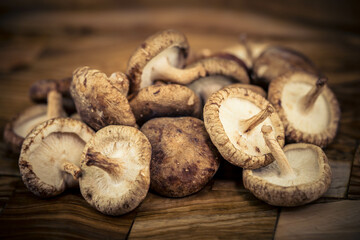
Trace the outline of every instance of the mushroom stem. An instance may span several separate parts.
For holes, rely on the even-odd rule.
[[[244,133],[246,133],[252,130],[253,129],[261,123],[269,116],[274,112],[274,108],[269,104],[266,108],[262,110],[257,114],[250,118],[246,120],[240,120],[240,123],[239,123]]]
[[[53,90],[49,92],[47,98],[47,118],[49,119],[56,118],[61,116],[63,111],[62,106],[62,97],[60,93],[54,90]]]
[[[264,125],[261,130],[266,144],[269,148],[278,165],[280,170],[280,174],[282,175],[290,178],[295,177],[295,174],[288,161],[284,152],[275,138],[273,134],[271,134],[273,130],[271,126],[267,125]]]
[[[72,175],[75,180],[76,180],[80,177],[81,173],[81,169],[79,167],[72,163],[68,161],[65,161],[62,165],[62,170],[71,175]]]
[[[168,58],[166,57],[165,57],[160,60],[157,63],[152,69],[152,79],[155,80],[160,80],[181,84],[188,84],[197,79],[201,77],[205,77],[206,73],[206,71],[202,65],[201,64],[197,64],[194,66],[190,68],[180,69],[182,68],[177,68],[171,65]]]
[[[115,179],[121,175],[121,169],[119,163],[113,159],[105,156],[102,153],[93,151],[93,149],[88,149],[87,156],[87,160],[86,165],[89,166],[95,166],[102,169],[108,173],[111,177],[115,178]]]
[[[321,93],[322,92],[327,81],[327,79],[325,78],[319,78],[316,83],[316,84],[306,95],[301,98],[300,102],[300,106],[303,113],[308,113],[312,108],[318,97]]]

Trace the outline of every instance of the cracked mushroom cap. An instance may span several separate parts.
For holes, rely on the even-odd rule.
[[[132,112],[126,96],[129,84],[123,83],[129,80],[127,78],[124,73],[113,73],[110,77],[98,70],[92,69],[88,67],[80,67],[73,72],[73,80],[70,89],[71,93],[76,105],[77,111],[80,115],[82,120],[96,130],[108,125],[122,125],[135,126],[135,118]]]
[[[243,168],[254,169],[267,165],[274,160],[271,155],[269,149],[266,145],[261,132],[261,127],[265,124],[270,125],[276,130],[272,133],[282,147],[284,144],[284,129],[281,120],[270,103],[260,95],[250,90],[243,88],[237,88],[227,87],[213,94],[206,103],[204,109],[204,121],[206,129],[209,134],[212,141],[223,157],[232,164]]]
[[[293,169],[295,173],[295,177],[283,177],[280,173],[278,165],[276,161],[265,167],[253,170],[243,170],[243,180],[244,186],[254,194],[258,198],[274,206],[284,206],[286,207],[302,205],[314,201],[323,195],[329,187],[331,182],[331,170],[326,156],[322,149],[315,145],[302,143],[286,145],[283,149],[290,165]]]
[[[127,126],[108,126],[98,131],[94,137],[87,143],[84,149],[81,162],[82,175],[79,181],[81,193],[88,203],[101,212],[108,215],[119,215],[127,213],[136,208],[143,200],[146,196],[150,185],[150,172],[151,146],[144,134],[135,128]]]
[[[311,60],[304,55],[294,50],[282,47],[273,46],[268,48],[255,60],[253,68],[254,78],[255,83],[264,87],[268,87],[271,81],[289,72],[294,71],[305,71],[310,73],[317,74],[318,72]]]
[[[232,59],[221,57],[211,57],[200,60],[188,67],[190,67],[198,65],[202,65],[206,73],[206,77],[201,77],[197,79],[187,86],[191,89],[201,98],[204,104],[210,96],[213,93],[219,90],[225,86],[229,85],[233,83],[249,83],[249,77],[245,65],[240,64]]]
[[[40,197],[50,197],[55,196],[63,192],[67,187],[74,187],[78,185],[78,178],[80,174],[80,158],[85,144],[94,134],[93,130],[89,128],[86,124],[76,120],[68,118],[57,118],[46,121],[41,124],[36,126],[26,138],[22,146],[19,162],[20,173],[25,186],[34,194]]]
[[[6,124],[4,132],[4,139],[8,147],[15,153],[20,153],[21,146],[25,138],[31,131],[35,126],[43,122],[52,118],[61,117],[66,117],[66,115],[62,108],[61,103],[62,99],[61,94],[55,91],[51,91],[48,95],[48,105],[39,104],[29,107],[19,114]]]
[[[188,48],[189,48],[187,40],[184,34],[174,30],[165,30],[149,37],[135,51],[129,60],[126,72],[131,81],[131,93],[135,92],[142,88],[152,85],[153,81],[158,80],[162,80],[180,84],[187,84],[205,74],[204,70],[198,65],[194,68],[183,69],[188,53]]]
[[[305,142],[314,144],[323,147],[329,144],[335,138],[340,118],[340,109],[339,104],[335,96],[326,83],[326,79],[304,72],[291,72],[275,80],[270,84],[268,96],[269,100],[275,107],[284,125],[286,138],[290,141],[297,142]]]
[[[174,84],[167,85],[153,85],[142,89],[136,93],[130,101],[130,105],[136,119],[139,124],[142,124],[151,118],[160,117],[192,116],[199,118],[200,117],[201,107],[200,99],[198,98],[192,90],[185,86]]]
[[[173,197],[183,197],[199,191],[210,181],[218,169],[220,164],[220,156],[216,149],[211,142],[208,134],[205,129],[203,122],[198,119],[190,117],[182,117],[178,118],[156,118],[147,122],[142,126],[141,130],[148,138],[153,148],[151,163],[151,189],[164,196]]]

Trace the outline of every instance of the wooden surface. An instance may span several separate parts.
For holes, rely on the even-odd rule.
[[[358,147],[360,136],[360,74],[359,65],[360,35],[324,27],[319,28],[309,24],[285,21],[247,12],[242,12],[195,9],[191,10],[173,9],[87,12],[56,12],[36,13],[2,16],[0,22],[0,128],[2,132],[5,123],[16,113],[32,104],[28,98],[28,88],[34,81],[47,78],[62,78],[70,75],[76,67],[86,65],[103,70],[108,73],[125,69],[127,61],[134,49],[148,36],[161,29],[174,28],[184,32],[187,36],[192,49],[198,50],[205,47],[215,51],[237,43],[238,35],[245,32],[250,39],[267,41],[296,49],[307,55],[329,78],[329,83],[340,102],[342,113],[340,128],[335,141],[325,151],[333,168],[333,182],[330,189],[322,198],[307,206],[291,209],[272,207],[253,197],[242,185],[240,169],[224,163],[215,177],[207,187],[197,194],[181,199],[164,198],[150,192],[140,207],[131,213],[120,217],[109,217],[96,212],[82,198],[78,190],[67,191],[60,196],[46,200],[39,199],[27,191],[20,179],[17,164],[17,157],[7,152],[2,139],[0,145],[0,239],[13,238],[21,239],[32,238],[60,239],[67,238],[92,239],[271,239],[305,238],[309,239],[329,237],[329,228],[344,239],[359,235],[360,219],[358,212],[360,199],[360,164]]]

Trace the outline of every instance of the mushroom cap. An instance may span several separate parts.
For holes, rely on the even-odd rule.
[[[48,120],[47,111],[47,105],[43,104],[37,104],[26,109],[13,118],[11,121],[6,124],[4,132],[4,139],[8,147],[15,153],[20,153],[22,143],[23,143],[24,139],[31,131],[35,126],[47,120]],[[65,117],[66,115],[64,112],[62,116]]]
[[[168,85],[154,85],[143,88],[133,96],[133,97],[130,101],[130,105],[136,119],[139,124],[141,124],[152,118],[157,117],[165,117],[188,116],[193,116],[199,118],[201,110],[201,104],[200,100],[197,96],[192,90],[185,86],[174,84],[170,84]]]
[[[244,83],[248,83],[250,82],[246,67],[243,63],[240,64],[232,58],[224,57],[225,56],[232,56],[230,55],[223,55],[223,57],[218,56],[214,57],[204,58],[193,64],[188,67],[190,68],[198,64],[202,65],[206,72],[206,77],[201,77],[187,86],[192,89],[202,100],[204,104],[210,95],[220,89],[227,85],[237,82]]]
[[[230,54],[242,60],[249,69],[253,67],[254,61],[268,46],[269,48],[269,43],[267,43],[252,41],[245,40],[246,44],[243,42],[241,42],[233,46],[231,46],[223,50],[222,52]]]
[[[311,144],[299,143],[286,145],[283,149],[291,167],[295,170],[296,178],[291,179],[281,178],[279,169],[276,161],[265,167],[253,170],[243,170],[243,180],[244,186],[254,194],[258,198],[274,206],[286,206],[286,207],[303,205],[317,199],[326,192],[330,185],[331,181],[331,170],[326,156],[320,147]]]
[[[249,84],[235,83],[236,84],[232,84],[225,87],[229,88],[233,88],[231,87],[238,88],[244,88],[252,91],[260,95],[265,98],[266,98],[267,94],[264,90],[264,89],[256,85]]]
[[[50,79],[46,79],[37,81],[32,84],[29,90],[29,95],[31,100],[37,103],[46,103],[47,101],[47,96],[50,91],[55,90],[61,93],[63,97],[62,102],[64,108],[68,113],[72,113],[76,111],[74,102],[71,97],[70,92],[70,86],[72,79],[71,77],[67,77],[69,78],[65,78],[58,80]]]
[[[177,118],[156,118],[147,122],[142,126],[141,130],[148,138],[153,148],[151,163],[151,189],[162,195],[170,197],[183,197],[199,191],[209,182],[216,172],[220,164],[220,157],[218,152],[211,142],[209,137],[201,120],[190,117],[181,117]]]
[[[273,104],[279,115],[284,125],[285,130],[285,134],[288,140],[294,142],[305,142],[314,144],[323,147],[330,143],[335,138],[341,114],[339,104],[335,96],[328,86],[325,84],[323,91],[314,104],[312,110],[306,115],[300,112],[297,103],[316,83],[318,79],[318,76],[304,72],[297,71],[289,73],[271,82],[269,88],[268,99]]]
[[[311,60],[310,60],[304,55],[294,50],[282,47],[274,46],[268,48],[255,60],[253,68],[254,78],[255,83],[267,87],[270,82],[276,78],[288,72],[297,70],[306,71],[310,73],[316,74],[318,72]]]
[[[124,86],[122,83],[126,77],[124,74],[118,73],[114,73],[108,78],[105,73],[88,67],[82,67],[75,70],[73,74],[73,79],[70,90],[76,105],[77,111],[80,115],[82,120],[96,130],[108,125],[122,125],[135,126],[135,118],[131,110],[130,106],[126,97],[123,93],[128,91],[122,88]]]
[[[127,126],[108,126],[98,131],[94,137],[87,143],[82,154],[81,163],[82,175],[79,180],[81,193],[88,203],[104,214],[111,215],[120,215],[131,211],[137,207],[143,200],[146,196],[150,185],[150,172],[151,146],[148,140],[142,132],[135,128]],[[89,164],[89,162],[96,160],[96,155],[92,151],[100,153],[114,162],[117,166],[120,173],[111,175],[106,171],[101,168]]]
[[[149,75],[148,70],[144,69],[148,63],[157,56],[162,53],[168,55],[171,65],[179,67],[183,67],[188,54],[188,50],[189,46],[185,35],[175,30],[169,29],[155,34],[146,39],[142,44],[138,47],[130,58],[128,63],[126,72],[129,77],[131,81],[131,87],[130,92],[135,92],[144,87],[151,85],[151,80]]]
[[[273,126],[275,137],[282,147],[284,144],[284,131],[282,123],[276,112],[274,112],[261,123],[253,129],[247,133],[242,132],[240,122],[250,118],[271,105],[267,100],[260,95],[250,90],[243,88],[238,88],[226,87],[211,96],[205,105],[204,110],[204,121],[206,129],[209,134],[212,141],[222,155],[224,159],[237,166],[249,169],[255,169],[269,164],[274,160],[263,138],[261,128],[264,124]]]
[[[77,166],[80,166],[80,158],[85,144],[94,134],[93,130],[88,127],[87,125],[80,121],[69,118],[58,118],[51,119],[36,126],[26,138],[23,143],[19,160],[20,173],[25,186],[34,194],[40,197],[49,197],[57,195],[61,193],[68,187],[72,187],[77,185],[78,181],[73,179],[71,175],[62,171],[62,164],[64,160],[68,161]]]

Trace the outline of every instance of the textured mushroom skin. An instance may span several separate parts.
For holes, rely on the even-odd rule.
[[[314,183],[301,184],[297,186],[292,186],[288,187],[276,185],[268,182],[259,177],[253,175],[252,170],[243,169],[243,181],[244,187],[252,192],[255,196],[271,205],[288,207],[299,206],[313,201],[317,199],[325,193],[331,184],[331,169],[329,165],[328,160],[324,152],[318,146],[307,144],[290,144],[285,146],[283,150],[285,151],[296,148],[312,148],[318,153],[319,159],[319,167],[320,177],[318,181]]]
[[[130,93],[136,92],[140,89],[141,79],[143,69],[147,63],[161,52],[168,48],[175,47],[180,48],[184,58],[186,58],[188,54],[188,50],[189,46],[185,35],[177,31],[169,29],[158,33],[153,35],[148,38],[136,49],[134,53],[129,60],[127,67],[126,73],[131,81],[130,88]]]
[[[281,101],[283,89],[287,82],[291,81],[290,78],[293,74],[304,74],[305,77],[302,78],[301,81],[315,85],[317,78],[315,75],[304,73],[293,71],[295,72],[290,72],[272,81],[269,87],[268,97],[269,101],[273,104],[281,119],[284,125],[286,138],[288,142],[304,142],[314,144],[321,147],[324,147],[331,143],[335,137],[337,131],[341,113],[339,104],[335,96],[328,86],[324,86],[324,89],[322,94],[328,102],[330,107],[330,117],[331,121],[328,126],[327,129],[322,132],[314,134],[302,132],[295,128],[291,122],[288,119],[284,110],[282,106],[283,103]]]
[[[97,70],[86,67],[82,67],[75,70],[73,76],[73,80],[70,89],[71,94],[75,102],[77,110],[81,117],[81,119],[92,127],[97,130],[108,125],[122,125],[135,126],[135,119],[125,95],[118,89],[120,85],[113,85],[111,80],[110,82],[105,74]]]
[[[318,72],[315,67],[313,63],[307,57],[300,53],[290,49],[281,47],[269,47],[256,59],[254,63],[253,70],[255,77],[254,79],[255,83],[267,88],[269,83],[276,78],[286,73],[291,71],[300,70],[315,74]]]
[[[34,172],[32,166],[28,160],[28,156],[32,150],[33,146],[40,138],[44,138],[53,132],[71,132],[71,129],[75,129],[83,131],[84,138],[86,138],[82,140],[88,140],[88,136],[91,136],[95,133],[87,125],[77,120],[72,119],[68,118],[58,118],[52,119],[40,124],[33,129],[26,138],[23,143],[19,160],[19,164],[20,174],[25,185],[32,193],[39,197],[44,198],[50,197],[58,195],[63,192],[65,188],[57,188],[42,181],[37,176]],[[43,131],[47,128],[46,132]]]
[[[168,85],[153,85],[142,89],[131,99],[130,104],[133,112],[138,123],[142,124],[151,118],[160,117],[193,116],[199,118],[201,110],[201,103],[199,97],[190,89],[184,86],[179,85],[175,84],[170,84]]]
[[[94,137],[88,141],[84,149],[81,160],[81,167],[83,174],[79,181],[81,193],[87,202],[99,211],[105,214],[115,216],[124,214],[129,212],[136,208],[145,198],[149,189],[150,183],[150,172],[151,146],[145,135],[137,129],[129,126],[108,126],[98,131]],[[101,186],[100,180],[95,174],[102,174],[107,180],[111,177],[106,173],[104,174],[103,170],[95,166],[91,166],[91,161],[97,161],[97,157],[96,154],[90,154],[89,149],[94,149],[99,152],[104,150],[109,144],[113,144],[120,141],[123,141],[133,145],[134,148],[137,148],[137,160],[143,167],[136,176],[134,181],[127,183],[127,186],[132,189],[118,189],[115,193],[113,187],[111,193],[106,192],[109,187],[109,184],[121,184],[106,182],[108,184]],[[121,164],[117,164],[112,167],[118,167],[122,171],[124,170]],[[128,164],[129,159],[122,159],[124,164]],[[117,192],[122,192],[123,194],[114,197],[112,194],[117,194]],[[121,174],[125,175],[128,174],[126,171]]]
[[[220,156],[211,142],[209,137],[201,120],[190,117],[181,117],[179,118],[158,118],[150,120],[142,126],[141,130],[148,138],[153,148],[151,164],[151,189],[162,195],[170,197],[183,197],[199,191],[210,181],[218,169],[220,162]]]
[[[265,98],[266,98],[267,94],[261,87],[254,85],[249,84],[235,83],[236,84],[232,84],[225,87],[232,88],[230,87],[239,88],[244,88],[252,91],[260,95]]]
[[[221,105],[225,100],[231,97],[246,99],[257,105],[260,109],[264,109],[268,106],[269,102],[258,94],[248,89],[231,87],[227,87],[213,94],[206,103],[204,109],[204,121],[206,129],[209,134],[212,141],[224,159],[237,166],[248,169],[255,169],[269,164],[274,161],[274,160],[271,154],[267,154],[260,156],[249,155],[242,151],[234,147],[226,133],[220,120],[219,113]],[[274,113],[269,117],[275,129],[276,137],[281,147],[282,145],[283,147],[285,138],[284,135],[284,131],[282,123],[279,117]]]

